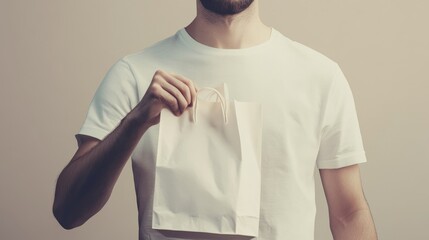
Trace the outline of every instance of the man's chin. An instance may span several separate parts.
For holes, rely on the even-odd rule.
[[[200,0],[201,3],[205,9],[216,14],[224,16],[233,15],[240,13],[247,9],[253,2],[255,0]]]

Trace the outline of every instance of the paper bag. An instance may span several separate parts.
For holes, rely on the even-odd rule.
[[[180,117],[176,116],[167,108],[161,110],[156,166],[152,221],[152,228],[156,229],[242,235],[258,237],[260,204],[261,170],[262,109],[261,103],[240,102],[235,100],[229,102],[227,86],[224,84],[218,88],[204,87],[198,90],[195,106],[188,108]],[[217,101],[208,101],[209,94],[217,96]],[[206,99],[201,98],[205,93]]]

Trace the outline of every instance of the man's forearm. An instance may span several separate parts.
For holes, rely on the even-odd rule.
[[[332,233],[335,240],[377,240],[377,236],[374,223],[369,208],[367,209],[363,209],[357,210],[346,216],[342,217],[330,217],[330,224]]]
[[[73,228],[82,224],[101,209],[107,201],[122,170],[133,150],[148,127],[140,123],[134,116],[132,111],[120,123],[115,130],[114,130],[88,152],[80,157],[70,162],[62,172],[58,178],[54,206],[54,214],[62,225],[66,228]]]

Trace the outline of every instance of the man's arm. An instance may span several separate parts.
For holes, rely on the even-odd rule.
[[[100,210],[108,200],[115,184],[123,168],[140,139],[149,127],[159,123],[161,109],[167,107],[179,117],[188,106],[193,106],[196,98],[196,91],[191,80],[179,75],[171,74],[158,70],[155,74],[149,87],[142,99],[120,122],[116,128],[102,140],[78,135],[78,149],[69,163],[63,170],[59,176],[57,182],[53,207],[53,213],[60,224],[67,230],[81,225]]]
[[[57,182],[53,207],[53,212],[59,223],[66,229],[71,229],[81,225],[100,210],[106,203],[120,174],[132,151],[147,128],[143,124],[139,126],[136,121],[126,117],[115,130],[108,135],[103,141],[84,135],[78,135],[78,149],[69,163],[63,170],[59,176]]]
[[[339,240],[346,240],[350,239],[363,240],[376,240],[377,238],[376,231],[369,207],[363,193],[360,175],[359,167],[358,164],[338,169],[320,169],[320,174],[326,198],[328,203],[330,226],[334,239]]]

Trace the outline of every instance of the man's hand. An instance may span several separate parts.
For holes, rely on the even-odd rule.
[[[161,70],[157,70],[154,75],[150,84],[140,103],[136,107],[137,114],[136,118],[148,125],[151,126],[159,123],[160,117],[160,112],[162,108],[167,107],[177,116],[181,115],[188,106],[192,107],[196,100],[196,94],[197,90],[192,81],[180,75],[166,72]]]
[[[64,228],[69,229],[80,226],[100,210],[108,200],[115,184],[125,164],[130,157],[134,149],[147,129],[153,125],[159,123],[161,108],[167,107],[178,116],[189,106],[193,106],[196,99],[196,90],[191,80],[179,75],[158,70],[154,75],[151,83],[141,101],[122,119],[117,127],[102,140],[83,135],[77,135],[78,149],[68,164],[58,177],[53,208],[53,212],[58,221]]]

